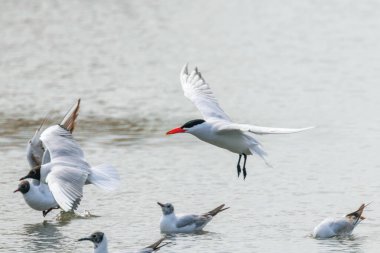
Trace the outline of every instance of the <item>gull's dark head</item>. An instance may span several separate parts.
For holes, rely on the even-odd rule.
[[[99,231],[92,233],[89,237],[85,237],[78,240],[78,241],[82,241],[86,240],[90,241],[94,243],[94,247],[97,248],[98,248],[100,244],[102,244],[103,241],[105,241],[105,236],[103,232],[100,232]]]
[[[170,203],[163,204],[159,202],[156,203],[161,207],[161,208],[164,215],[168,215],[174,212],[174,206]]]
[[[18,192],[22,192],[20,193],[25,194],[28,192],[29,192],[30,188],[30,184],[28,180],[24,180],[20,182],[17,189],[13,192],[15,193]]]
[[[33,179],[40,180],[41,175],[40,174],[40,167],[36,167],[38,168],[31,169],[27,175],[19,179],[19,180],[23,180],[29,178]]]
[[[180,127],[175,128],[171,130],[166,133],[167,135],[181,133],[191,132],[193,129],[197,128],[202,125],[205,121],[206,120],[200,119],[196,119],[186,122],[185,124]]]

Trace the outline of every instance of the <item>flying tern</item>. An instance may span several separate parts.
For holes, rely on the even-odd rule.
[[[93,242],[94,246],[94,253],[108,253],[108,242],[106,237],[104,233],[102,232],[93,232],[89,237],[85,237],[78,240],[78,241],[82,241],[87,240]],[[169,242],[165,243],[161,243],[165,240],[165,238],[161,238],[161,239],[154,243],[136,252],[137,253],[151,253],[157,251],[164,246],[168,244],[169,244]]]
[[[228,150],[239,155],[237,166],[237,171],[238,177],[243,170],[243,175],[245,180],[247,174],[246,169],[246,165],[247,155],[257,154],[269,165],[265,159],[266,153],[262,148],[260,144],[251,134],[256,134],[260,135],[269,134],[289,134],[304,131],[314,127],[299,128],[295,129],[289,128],[279,128],[263,127],[254,125],[234,123],[226,113],[220,107],[215,96],[197,68],[195,68],[189,75],[187,63],[182,69],[180,74],[180,78],[185,97],[191,100],[201,113],[204,119],[198,119],[192,120],[184,124],[180,127],[175,128],[167,132],[167,135],[181,133],[189,133],[195,136],[201,140],[211,144]],[[243,155],[244,161],[242,170],[240,163]]]
[[[174,211],[174,206],[170,203],[163,204],[159,202],[156,203],[161,207],[163,214],[160,221],[160,229],[162,233],[193,233],[202,230],[213,218],[215,216],[219,213],[229,208],[230,207],[224,207],[225,205],[223,204],[212,210],[206,213],[200,215],[190,214],[180,215],[176,215]]]
[[[362,215],[364,208],[368,205],[362,204],[359,209],[353,212],[348,214],[341,218],[333,219],[335,218],[328,218],[322,221],[319,225],[314,228],[313,233],[313,238],[323,239],[332,237],[337,236],[346,236],[351,234],[354,229],[361,221],[365,219]]]

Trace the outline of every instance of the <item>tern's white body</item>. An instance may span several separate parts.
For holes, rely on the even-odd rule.
[[[240,131],[219,131],[220,128],[224,126],[229,125],[231,123],[221,120],[213,120],[199,125],[187,131],[192,134],[201,140],[224,149],[226,149],[234,153],[241,154],[251,155],[255,152],[255,148],[260,149],[260,145],[258,141],[248,134]]]
[[[42,184],[38,181],[33,179],[28,179],[30,187],[29,191],[23,195],[24,198],[26,203],[32,208],[39,211],[44,211],[49,209],[58,207],[58,205],[53,196],[49,188],[46,184]]]

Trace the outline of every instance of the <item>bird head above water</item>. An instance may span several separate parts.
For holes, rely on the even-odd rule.
[[[29,181],[25,180],[24,180],[20,182],[17,189],[13,192],[15,193],[18,192],[22,192],[20,193],[24,194],[28,193],[30,189],[30,185]]]
[[[193,134],[194,132],[204,126],[205,120],[201,119],[196,119],[187,122],[183,125],[180,127],[175,128],[171,130],[166,133],[168,135],[180,133],[188,133]]]
[[[28,174],[25,176],[19,179],[19,180],[23,180],[29,178],[33,179],[40,180],[41,176],[40,171],[40,166],[38,166],[30,170]]]
[[[107,252],[107,240],[105,234],[102,232],[99,231],[92,233],[89,237],[85,237],[78,240],[78,241],[82,241],[86,240],[91,241],[94,245],[95,252],[97,252],[101,249],[105,250],[103,251],[99,251],[100,252]]]
[[[161,207],[161,208],[164,215],[169,215],[173,213],[174,211],[174,206],[170,203],[163,204],[159,202],[156,203]]]

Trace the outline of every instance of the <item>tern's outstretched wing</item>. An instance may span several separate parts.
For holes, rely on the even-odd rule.
[[[218,132],[231,131],[236,131],[236,130],[244,132],[249,132],[260,135],[269,134],[288,134],[295,133],[307,130],[314,128],[315,127],[297,128],[280,128],[264,127],[252,125],[244,124],[230,123],[232,124],[228,124],[220,125],[217,130]]]
[[[187,63],[182,69],[180,74],[180,78],[183,90],[186,97],[191,100],[201,113],[203,117],[206,121],[209,119],[216,119],[228,121],[231,121],[227,114],[222,110],[218,103],[216,98],[210,88],[201,75],[201,74],[196,67],[189,75]]]
[[[56,201],[61,208],[66,211],[75,210],[78,206],[80,202],[83,195],[83,187],[88,176],[88,174],[86,171],[75,168],[62,165],[56,165],[48,175],[46,180],[53,195]]]

